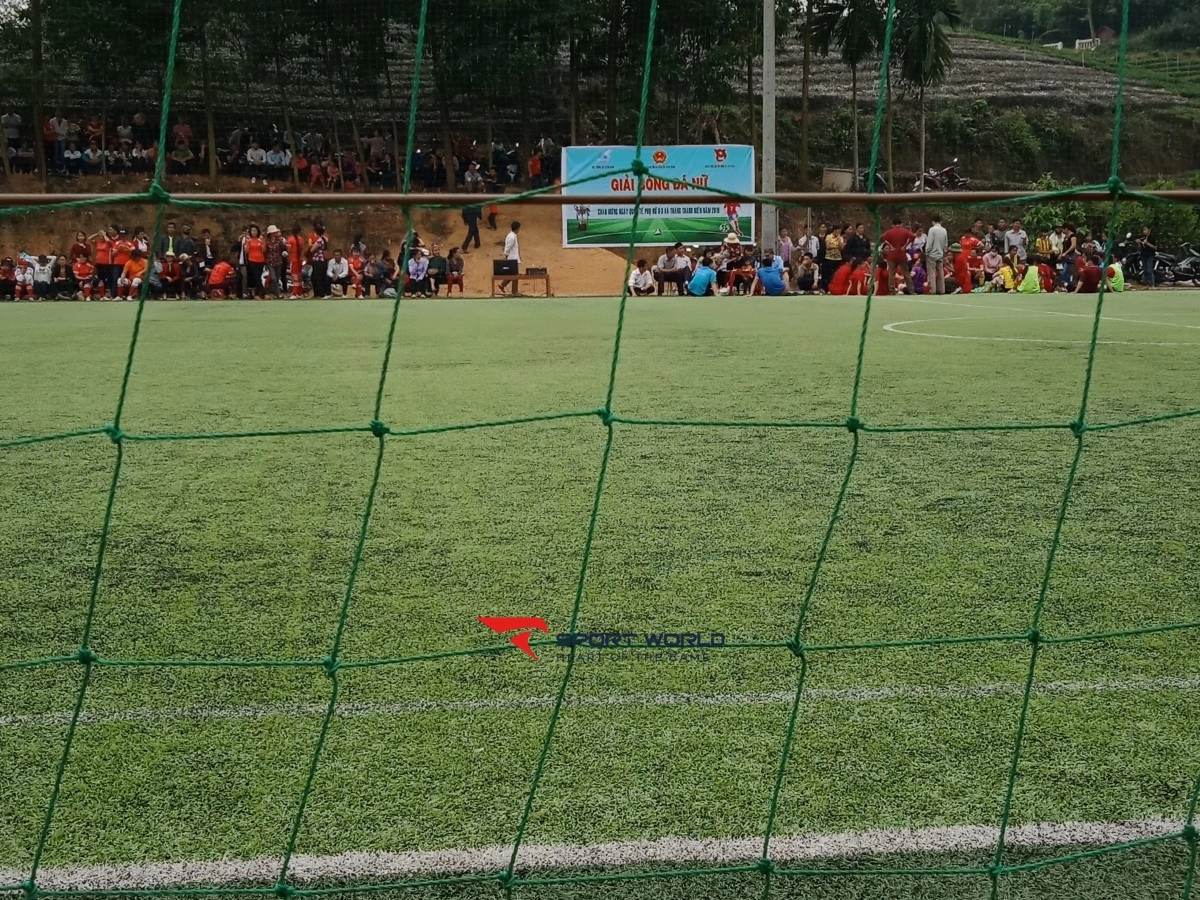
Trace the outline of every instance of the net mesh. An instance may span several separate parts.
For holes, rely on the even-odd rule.
[[[209,893],[295,896],[356,891],[366,885],[350,883],[334,888],[296,886],[290,878],[292,862],[331,724],[338,708],[340,678],[347,670],[400,665],[464,655],[487,655],[513,649],[506,643],[472,649],[430,653],[409,657],[347,660],[342,658],[343,636],[354,596],[386,451],[391,441],[423,434],[516,425],[572,418],[596,418],[602,426],[603,453],[596,479],[586,537],[567,631],[577,630],[595,531],[616,429],[641,425],[827,429],[846,431],[849,446],[840,486],[810,575],[793,632],[774,641],[726,645],[722,652],[773,651],[796,658],[799,671],[785,731],[780,744],[774,784],[766,805],[761,858],[753,864],[657,869],[550,878],[524,877],[517,873],[520,857],[576,662],[576,648],[571,648],[529,783],[507,866],[500,872],[384,883],[369,881],[372,890],[429,888],[437,885],[498,884],[509,893],[524,886],[594,880],[648,879],[681,876],[693,877],[737,873],[762,873],[765,891],[769,891],[773,879],[854,875],[862,871],[789,867],[777,863],[772,856],[772,838],[776,830],[776,814],[797,729],[798,715],[804,700],[810,658],[814,655],[923,646],[1010,643],[1028,647],[1028,660],[1003,800],[999,837],[989,865],[971,868],[918,869],[889,869],[888,875],[970,876],[990,880],[993,899],[1006,876],[1154,844],[1183,841],[1187,847],[1189,866],[1183,889],[1184,900],[1192,896],[1195,879],[1198,841],[1195,820],[1200,781],[1192,789],[1186,817],[1175,831],[1149,838],[1077,852],[1050,855],[1036,861],[1013,864],[1006,861],[1006,843],[1026,734],[1028,713],[1037,680],[1039,655],[1049,646],[1129,638],[1199,628],[1200,621],[1182,621],[1148,627],[1092,633],[1046,634],[1040,626],[1066,516],[1089,432],[1131,428],[1151,423],[1198,416],[1200,408],[1095,424],[1087,420],[1094,359],[1105,300],[1105,285],[1101,285],[1095,306],[1082,393],[1076,416],[1070,421],[1045,421],[945,426],[911,425],[878,426],[862,420],[858,415],[860,389],[875,287],[873,277],[865,301],[852,388],[844,420],[796,422],[695,421],[680,419],[641,419],[621,416],[615,403],[615,386],[620,359],[628,288],[622,294],[614,338],[606,394],[598,407],[541,415],[520,415],[494,420],[406,429],[394,429],[381,419],[384,393],[396,334],[401,298],[394,300],[374,403],[373,419],[356,426],[316,426],[233,432],[181,433],[128,433],[123,426],[123,412],[133,364],[138,348],[143,306],[148,296],[149,284],[143,282],[115,410],[110,423],[88,428],[0,441],[0,448],[7,449],[43,442],[105,437],[112,443],[114,458],[87,608],[78,649],[62,655],[4,664],[4,672],[52,666],[78,666],[83,670],[81,678],[27,879],[20,884],[0,885],[0,890],[23,892],[26,897],[79,895],[124,896],[145,892],[122,890],[47,890],[39,888],[39,871],[54,824],[64,776],[70,765],[77,731],[94,672],[101,668],[214,666],[311,668],[325,671],[329,685],[328,699],[283,854],[283,860],[275,885],[247,887],[217,886],[155,891],[164,895]],[[369,433],[377,442],[369,490],[361,517],[350,569],[347,575],[333,640],[321,658],[284,660],[274,659],[119,659],[99,656],[92,648],[92,634],[113,513],[127,445],[136,441],[167,441],[234,440],[254,437],[285,438],[303,435],[328,435],[354,432]],[[1056,519],[1033,613],[1027,628],[1019,632],[871,642],[815,644],[805,640],[806,617],[855,472],[861,444],[875,434],[890,432],[1000,432],[1024,430],[1057,430],[1074,445],[1074,453],[1058,506]],[[334,12],[328,17],[338,25],[327,35],[322,49],[333,67],[329,91],[348,88],[351,95],[361,94],[358,71],[350,60],[383,51],[383,45],[373,45],[369,26],[385,10],[370,3],[355,4],[353,16]],[[1128,198],[1159,205],[1163,200],[1128,189],[1120,178],[1121,144],[1126,47],[1130,0],[1123,0],[1111,163],[1107,182],[1029,195],[1024,201],[1031,204],[1058,201],[1084,192],[1102,190],[1111,197],[1108,234],[1115,234],[1121,221],[1121,203]],[[641,26],[646,34],[638,118],[636,124],[637,159],[627,170],[615,174],[632,176],[637,182],[633,231],[637,233],[637,217],[648,168],[641,160],[653,80],[655,40],[663,0],[649,0]],[[154,162],[147,190],[134,195],[111,195],[84,201],[36,206],[42,211],[135,202],[152,203],[157,210],[152,237],[157,245],[167,207],[212,209],[213,203],[173,198],[163,185],[169,159],[161,152]],[[163,73],[162,111],[158,127],[158,147],[169,146],[172,92],[179,74],[181,29],[211,29],[209,18],[192,20],[188,17],[205,15],[198,5],[177,0],[170,12],[170,40]],[[462,64],[445,58],[447,43],[455,29],[452,5],[432,5],[426,0],[409,11],[413,30],[413,60],[425,60],[427,48],[433,48],[435,68]],[[415,184],[416,144],[423,71],[422,65],[412,65],[404,159],[398,165],[394,184],[407,192]],[[875,189],[875,174],[881,167],[881,133],[884,121],[886,93],[879,91],[870,150],[868,193]],[[266,19],[240,38],[252,45],[278,49],[288,41],[287,33],[273,28],[272,19]],[[888,2],[880,71],[889,72],[893,53],[896,0]],[[288,73],[264,62],[257,72],[267,83],[288,84]],[[154,16],[133,19],[137,26],[124,33],[127,40],[155,31]],[[121,76],[121,68],[104,68],[104,79],[93,86],[103,91]],[[389,94],[397,88],[392,84],[394,60],[385,59],[382,67]],[[913,198],[910,205],[933,204],[948,205],[947,196],[932,199]],[[280,19],[299,13],[300,4],[284,3]],[[6,207],[3,216],[21,216],[34,208]],[[626,255],[626,282],[636,253],[632,243]],[[502,97],[487,97],[484,104],[500,107],[504,102]],[[507,8],[496,13],[505,20],[520,18]],[[765,202],[763,197],[728,195],[749,202]],[[504,202],[519,202],[530,194],[507,195]],[[1113,258],[1113,242],[1106,246],[1104,266]],[[393,139],[400,145],[400,127],[392,120]],[[882,228],[879,206],[874,209],[877,234]],[[108,50],[117,58],[123,56],[123,48],[115,45]],[[533,641],[533,647],[554,644],[550,641]],[[412,241],[411,217],[405,243]],[[876,267],[880,251],[878,244],[874,249]],[[156,8],[158,14],[165,15],[169,10]],[[424,204],[423,208],[438,208],[436,204]],[[257,210],[270,204],[254,204]],[[431,177],[423,170],[420,179]],[[290,135],[290,120],[284,130]]]

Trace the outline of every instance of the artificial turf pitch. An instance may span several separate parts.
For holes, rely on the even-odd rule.
[[[320,660],[329,652],[374,463],[377,439],[356,434],[127,442],[90,645],[102,659]],[[617,424],[577,630],[722,632],[730,643],[777,642],[790,637],[850,451],[847,430]],[[340,654],[343,661],[405,657],[502,643],[475,620],[480,615],[542,616],[553,634],[567,628],[606,430],[596,416],[386,439],[382,476]],[[289,833],[330,688],[320,666],[243,668],[96,667],[41,866],[279,856]],[[1066,427],[1049,430],[867,433],[804,627],[804,641],[817,646],[1027,631],[1075,443]],[[577,663],[525,838],[534,845],[762,834],[799,665],[787,649],[710,651],[706,662],[605,659]],[[341,672],[341,695],[296,847],[303,854],[476,848],[512,842],[565,663],[546,647],[537,663],[515,650]],[[1030,649],[1026,641],[813,653],[776,821],[784,835],[999,823]],[[146,306],[121,427],[132,437],[364,424],[371,418],[391,303],[159,303]],[[1184,819],[1200,765],[1200,639],[1190,629],[1043,648],[1012,808],[1013,823]],[[859,298],[630,300],[612,406],[624,420],[839,421],[847,417],[863,310]],[[871,426],[1069,422],[1078,415],[1095,297],[876,298],[867,335],[858,417]],[[1081,635],[1196,621],[1198,419],[1088,432],[1040,627],[1047,636]],[[380,418],[395,431],[596,408],[606,397],[618,299],[403,303]],[[79,645],[115,449],[105,434],[0,449],[0,664],[74,652]],[[101,426],[112,418],[135,312],[133,303],[0,306],[0,439]],[[1107,297],[1086,418],[1094,425],[1200,407],[1200,296],[1179,292]],[[74,664],[5,671],[0,679],[0,869],[29,870],[81,672]],[[1003,897],[1181,897],[1188,849],[1179,842],[1003,878]],[[987,897],[987,878],[863,877],[774,881],[773,896]],[[761,874],[519,889],[533,897],[759,895]],[[880,853],[835,865],[916,868],[987,866],[991,853],[897,854]],[[490,886],[446,890],[444,896],[495,895]]]

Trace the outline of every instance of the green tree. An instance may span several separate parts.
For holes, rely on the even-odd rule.
[[[860,170],[859,137],[859,110],[857,72],[861,65],[880,51],[884,35],[884,10],[878,0],[835,0],[820,9],[816,14],[813,27],[814,49],[824,57],[833,49],[838,49],[842,62],[850,68],[853,121],[852,165],[857,179]]]
[[[899,56],[901,80],[917,89],[920,114],[920,166],[919,185],[924,189],[924,174],[926,167],[926,108],[925,97],[927,89],[945,83],[954,57],[947,30],[957,28],[962,18],[958,0],[901,0],[896,6],[896,47]]]

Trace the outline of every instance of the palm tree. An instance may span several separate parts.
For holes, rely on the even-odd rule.
[[[852,164],[856,179],[860,177],[859,132],[859,111],[857,77],[857,68],[880,50],[884,34],[884,9],[878,0],[835,0],[820,9],[815,18],[813,29],[814,48],[824,57],[835,47],[839,50],[842,61],[850,68],[852,101],[854,124]]]
[[[925,95],[927,88],[943,84],[948,76],[953,57],[953,52],[946,30],[956,28],[961,22],[961,10],[959,0],[899,0],[896,7],[895,48],[900,58],[900,77],[902,81],[917,88],[920,108],[920,188],[924,191],[924,176],[926,161]]]

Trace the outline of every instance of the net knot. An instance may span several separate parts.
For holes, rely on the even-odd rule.
[[[1197,827],[1191,822],[1187,822],[1182,831],[1182,837],[1188,842],[1194,844],[1197,842],[1198,834]]]
[[[32,898],[36,896],[38,890],[35,882],[31,879],[26,879],[19,885],[27,898]]]
[[[805,657],[805,649],[802,643],[797,639],[793,637],[785,640],[785,645],[792,653],[796,657],[803,660]]]
[[[112,443],[117,444],[121,443],[125,436],[125,432],[114,423],[109,423],[104,426],[103,430],[109,437]]]
[[[507,871],[499,873],[497,880],[501,888],[508,889],[514,885],[516,878],[513,873]]]
[[[605,406],[597,408],[595,412],[605,426],[610,426],[615,422],[616,418],[609,407]]]
[[[864,427],[864,423],[857,416],[851,416],[846,419],[845,424],[848,430],[852,433],[856,433]]]
[[[75,659],[79,662],[88,665],[95,663],[98,659],[98,655],[94,651],[89,648],[83,648],[76,652]]]
[[[635,158],[631,164],[631,172],[634,176],[641,177],[646,177],[649,173],[649,169],[643,161],[639,158]]]
[[[274,887],[273,892],[278,898],[291,898],[295,893],[295,888],[283,881],[278,881]]]
[[[1069,423],[1069,427],[1073,435],[1080,438],[1087,429],[1086,424],[1080,419],[1074,419]]]
[[[762,858],[757,861],[756,866],[759,873],[766,874],[774,874],[776,870],[776,867],[773,861],[768,858]]]
[[[165,204],[170,202],[171,196],[169,192],[160,184],[154,183],[147,190],[148,197],[155,202]]]
[[[1033,646],[1038,646],[1042,641],[1042,637],[1039,630],[1033,628],[1028,634],[1028,639]]]
[[[1000,878],[1004,873],[1004,867],[998,863],[993,863],[986,867],[987,876],[994,881]]]
[[[1110,193],[1115,196],[1127,193],[1127,186],[1119,176],[1114,175],[1107,180],[1106,185]]]
[[[322,666],[326,674],[332,679],[340,668],[340,661],[332,656],[326,656],[322,661]]]
[[[372,434],[377,438],[381,438],[390,433],[390,430],[388,426],[380,420],[374,419],[369,424],[369,428]]]

